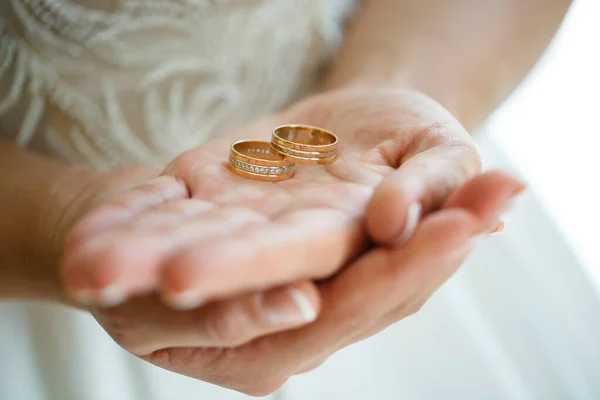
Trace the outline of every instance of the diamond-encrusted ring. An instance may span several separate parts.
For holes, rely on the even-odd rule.
[[[282,155],[272,149],[269,142],[253,140],[242,140],[231,144],[229,163],[232,171],[239,175],[247,178],[274,182],[289,179],[294,175],[295,169],[295,164]]]
[[[275,128],[272,134],[271,146],[274,150],[297,163],[306,164],[327,164],[331,163],[336,159],[338,139],[336,135],[328,131],[321,128],[305,125],[289,124],[291,125],[283,125]]]

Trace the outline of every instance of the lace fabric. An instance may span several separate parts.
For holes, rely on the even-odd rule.
[[[4,0],[0,6],[0,136],[8,137],[21,146],[28,146],[72,163],[81,163],[102,169],[130,163],[165,163],[182,152],[201,143],[210,137],[225,132],[253,119],[277,111],[290,102],[314,90],[323,66],[329,59],[340,40],[344,20],[355,7],[355,0],[145,0]]]

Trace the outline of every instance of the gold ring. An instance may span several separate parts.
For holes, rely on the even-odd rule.
[[[284,156],[274,151],[271,147],[269,142],[254,140],[242,140],[236,142],[231,145],[229,163],[231,170],[235,173],[241,176],[252,179],[275,182],[285,180],[291,178],[295,172],[295,164],[291,161],[287,160]]]
[[[310,125],[283,125],[274,129],[272,136],[271,147],[277,152],[298,163],[307,164],[328,164],[333,162],[337,155],[337,149],[338,139],[336,135],[326,130],[311,126]]]

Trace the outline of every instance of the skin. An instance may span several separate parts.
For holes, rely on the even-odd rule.
[[[64,281],[74,297],[89,297],[89,290],[98,298],[107,287],[134,294],[145,293],[159,287],[165,300],[176,306],[180,297],[198,299],[191,306],[241,292],[260,290],[301,279],[327,279],[356,255],[366,243],[366,233],[381,243],[393,242],[403,232],[405,211],[411,203],[419,202],[426,210],[439,207],[450,191],[478,173],[480,161],[476,146],[464,128],[444,109],[427,97],[408,91],[355,89],[324,94],[307,100],[276,116],[185,153],[173,161],[158,178],[139,191],[159,193],[167,200],[164,207],[150,202],[151,206],[133,210],[132,200],[141,201],[130,193],[106,204],[80,222],[69,237],[63,267]],[[293,179],[274,184],[246,179],[232,173],[223,158],[232,142],[243,137],[269,138],[269,128],[285,121],[294,121],[323,127],[339,134],[341,153],[335,163],[325,166],[299,166]],[[404,184],[382,222],[376,207],[368,214],[369,202],[377,186],[390,174],[400,174]],[[183,224],[180,215],[187,207],[193,217]],[[143,254],[131,254],[130,248],[148,248]],[[428,169],[447,171],[442,175]]]
[[[552,36],[570,3],[566,1],[458,1],[454,2],[373,0],[365,1],[324,84],[324,92],[181,155],[162,171],[144,165],[104,173],[72,168],[0,143],[0,204],[9,217],[0,221],[0,297],[57,301],[89,310],[117,343],[141,358],[167,369],[253,395],[263,395],[274,391],[292,375],[312,368],[339,349],[371,335],[418,310],[428,297],[458,268],[471,249],[496,226],[503,209],[524,187],[517,179],[497,171],[480,175],[480,157],[466,129],[476,127],[522,78]],[[328,166],[299,168],[294,179],[276,184],[250,181],[231,174],[225,166],[229,144],[238,138],[265,138],[274,126],[291,122],[320,126],[338,133],[341,145],[339,160]],[[300,312],[290,293],[301,294],[312,313]],[[504,49],[497,55],[480,51],[483,42],[489,48]],[[409,224],[409,211],[417,209],[418,225]],[[464,28],[475,21],[478,41]]]
[[[516,178],[497,172],[478,176],[480,159],[472,139],[446,110],[428,97],[409,91],[353,89],[320,95],[307,100],[278,115],[178,156],[156,179],[116,195],[79,220],[67,236],[61,271],[65,285],[74,298],[86,301],[86,307],[119,345],[145,360],[174,371],[251,394],[266,394],[284,383],[290,375],[315,367],[337,349],[374,334],[391,323],[413,313],[460,265],[474,245],[497,224],[502,209],[524,188]],[[290,119],[318,125],[338,132],[344,147],[337,162],[329,166],[300,168],[295,179],[277,184],[246,180],[230,172],[223,161],[230,143],[243,135],[259,136],[268,132],[265,128]],[[417,201],[435,212],[428,213],[412,235],[404,235],[405,215],[391,203],[386,224],[369,223],[370,218],[380,218],[373,195],[385,180],[400,173],[406,185],[395,199],[400,210]],[[284,292],[290,287],[302,292],[320,318],[303,329],[289,331],[310,321],[299,319],[269,319],[269,311],[258,306],[257,295],[272,300],[289,315],[295,312]],[[106,307],[105,289],[118,284],[134,298],[117,307]],[[177,303],[174,293],[194,289],[203,304]],[[220,228],[228,220],[227,235],[203,228],[213,225],[216,212]],[[212,186],[197,184],[208,180],[201,173],[209,170]],[[95,295],[81,298],[82,291],[91,289]],[[263,235],[269,235],[268,246],[261,247]],[[194,232],[193,241],[180,232]],[[306,221],[320,229],[305,229]],[[166,250],[157,243],[174,243]],[[222,196],[235,190],[237,196]],[[253,196],[240,196],[240,190]],[[284,221],[285,231],[278,227]]]

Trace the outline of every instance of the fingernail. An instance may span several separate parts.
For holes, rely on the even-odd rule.
[[[118,305],[122,303],[126,298],[126,294],[124,289],[119,285],[111,285],[99,291],[97,298],[97,304],[104,307],[113,307]]]
[[[523,192],[524,187],[518,190],[509,197],[506,201],[504,205],[499,213],[499,217],[511,211],[515,206],[515,198]],[[492,236],[502,233],[505,227],[504,221],[497,219],[489,226],[488,231],[489,235]]]
[[[317,316],[316,311],[313,305],[303,292],[295,288],[277,288],[257,295],[257,309],[262,312],[266,320],[269,324],[278,326],[287,325],[295,325],[302,324],[314,321]]]
[[[493,224],[493,228],[491,230],[490,228],[489,235],[492,236],[497,235],[503,232],[505,225],[504,221],[500,220],[500,221]]]
[[[184,311],[185,310],[189,310],[197,308],[203,304],[203,300],[201,296],[197,291],[191,290],[180,292],[173,292],[167,293],[163,295],[165,302],[175,309]]]
[[[489,235],[492,236],[502,233],[505,227],[504,221],[500,220],[496,220],[489,226],[488,231]],[[520,193],[520,191],[510,198],[502,208],[499,214],[502,215],[512,210],[515,206],[515,202],[514,197]]]
[[[411,238],[415,231],[419,221],[421,215],[422,207],[419,202],[413,202],[409,207],[407,213],[404,230],[403,231],[394,244],[402,244],[406,242]]]

